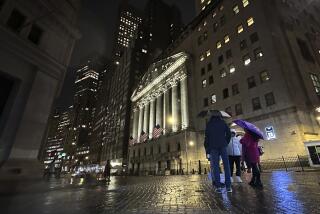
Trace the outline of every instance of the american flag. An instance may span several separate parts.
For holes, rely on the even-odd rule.
[[[129,145],[133,145],[137,143],[137,140],[135,139],[131,136],[130,135],[129,141]]]
[[[148,138],[148,133],[147,133],[143,131],[142,130],[140,137],[140,141],[138,142],[142,143],[145,142]]]
[[[152,138],[155,139],[160,137],[163,133],[163,131],[164,129],[160,127],[159,123],[158,125],[155,126],[153,130]]]

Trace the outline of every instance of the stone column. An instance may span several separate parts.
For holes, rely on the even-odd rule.
[[[152,133],[155,126],[154,122],[155,120],[155,99],[152,99],[150,102],[150,113],[149,128],[149,137],[151,140],[152,136]]]
[[[139,107],[139,116],[138,125],[138,129],[137,138],[138,142],[140,141],[140,137],[143,126],[143,107],[141,107],[143,106]]]
[[[171,128],[171,124],[168,123],[169,111],[169,92],[170,91],[166,90],[164,92],[164,97],[163,101],[164,99],[163,106],[163,122],[164,134],[168,132]]]
[[[144,107],[144,118],[143,127],[143,131],[146,133],[148,133],[149,125],[148,127],[149,123],[148,124],[149,120],[149,103],[146,103]]]
[[[132,137],[135,139],[137,139],[138,134],[138,130],[139,114],[139,109],[134,109],[133,118],[133,128]]]
[[[181,94],[181,117],[182,129],[187,129],[185,128],[189,127],[189,116],[188,99],[188,90],[187,81],[187,77],[186,77],[180,81],[181,90],[180,88]]]
[[[163,122],[162,117],[162,94],[159,94],[156,101],[156,125],[158,125],[159,123],[160,127],[163,127],[162,120]]]
[[[173,132],[177,132],[178,130],[179,125],[180,121],[178,112],[178,92],[177,85],[173,85],[172,88],[172,115],[173,121],[172,130]]]

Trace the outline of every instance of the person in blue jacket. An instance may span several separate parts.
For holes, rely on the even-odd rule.
[[[231,134],[230,129],[221,116],[217,115],[213,115],[210,119],[206,126],[204,146],[207,154],[210,154],[210,162],[211,170],[214,174],[214,181],[215,191],[222,194],[222,187],[221,183],[216,181],[220,181],[219,162],[219,158],[221,157],[224,167],[225,179],[225,183],[227,192],[232,192],[230,176],[230,169],[228,157],[227,148],[231,138]]]

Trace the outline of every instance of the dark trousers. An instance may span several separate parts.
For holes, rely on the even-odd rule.
[[[261,184],[260,172],[259,168],[258,163],[251,163],[250,166],[251,164],[252,172],[252,178],[251,182],[254,184]]]
[[[231,178],[233,176],[234,164],[236,165],[236,176],[241,176],[241,172],[240,161],[241,156],[229,156],[229,161],[231,174]]]

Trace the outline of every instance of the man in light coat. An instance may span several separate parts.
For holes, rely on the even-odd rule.
[[[230,142],[228,145],[227,151],[229,156],[230,172],[231,178],[231,182],[233,182],[233,173],[234,165],[236,165],[236,175],[235,182],[242,182],[241,177],[241,168],[240,164],[242,151],[242,146],[240,142],[240,137],[239,139],[236,135],[236,131],[233,129],[231,129],[231,137]]]

